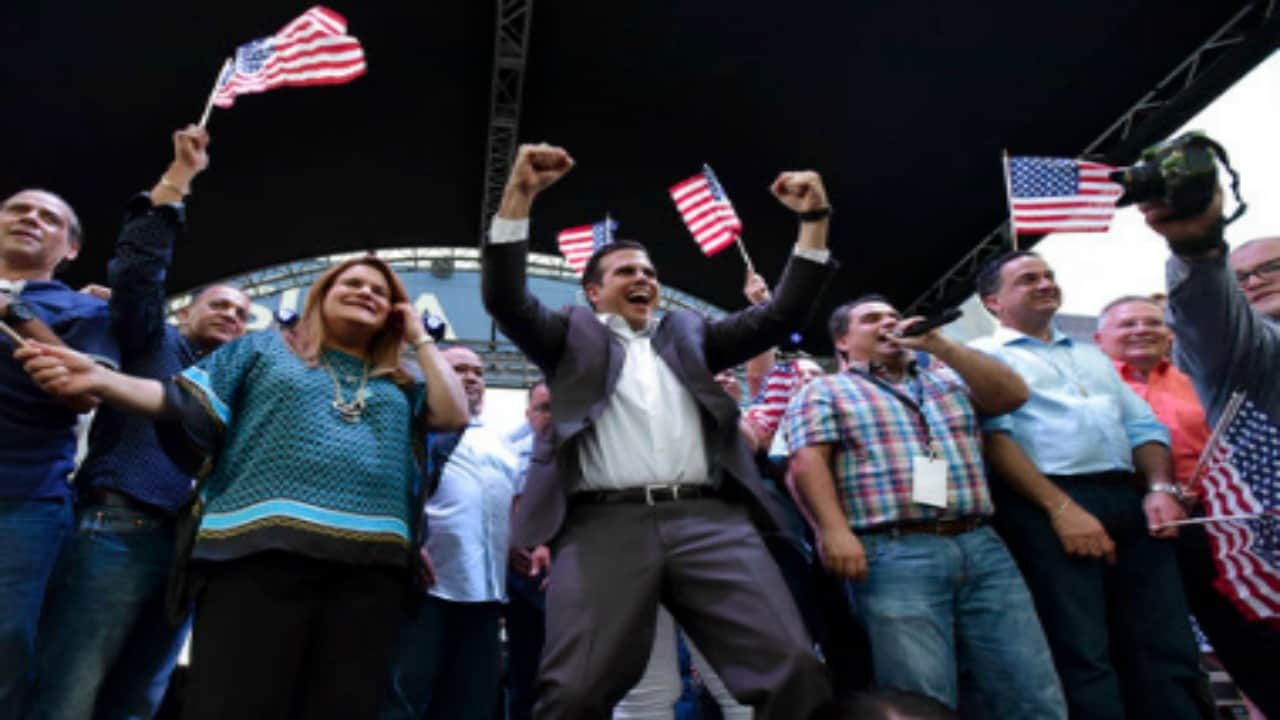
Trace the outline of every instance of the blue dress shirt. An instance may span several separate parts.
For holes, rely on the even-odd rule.
[[[1157,420],[1150,407],[1123,382],[1109,359],[1094,346],[1077,343],[1054,327],[1050,343],[1002,326],[990,336],[976,340],[970,345],[1010,365],[1030,386],[1031,400],[1012,413],[984,420],[983,429],[987,432],[1003,432],[1011,435],[1041,472],[1048,475],[1077,475],[1120,470],[1133,472],[1132,449],[1151,441],[1170,446],[1169,431]]]

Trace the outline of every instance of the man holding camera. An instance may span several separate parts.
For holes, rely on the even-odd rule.
[[[1206,210],[1177,220],[1175,210],[1159,200],[1139,205],[1149,226],[1167,240],[1172,254],[1166,265],[1169,300],[1168,314],[1175,338],[1175,361],[1191,378],[1211,425],[1217,422],[1233,393],[1242,390],[1248,402],[1269,417],[1272,426],[1280,425],[1280,269],[1280,236],[1254,239],[1229,252],[1223,238],[1222,193],[1218,192]],[[1275,626],[1246,618],[1237,606],[1213,586],[1220,577],[1203,527],[1184,527],[1179,543],[1179,557],[1189,604],[1230,676],[1267,717],[1280,717],[1280,687],[1275,683],[1274,660],[1280,653],[1280,633]]]

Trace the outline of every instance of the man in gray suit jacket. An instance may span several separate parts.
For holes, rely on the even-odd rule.
[[[586,266],[582,283],[591,308],[571,306],[552,312],[526,289],[528,218],[534,196],[569,172],[574,162],[563,149],[545,145],[521,146],[483,252],[483,298],[498,327],[544,371],[552,396],[552,422],[535,443],[523,499],[517,510],[512,543],[528,547],[549,542],[554,554],[535,717],[574,719],[608,718],[611,708],[639,678],[649,656],[658,602],[668,608],[740,701],[756,707],[756,718],[805,718],[831,695],[829,683],[782,578],[761,539],[760,530],[778,527],[779,516],[738,434],[738,408],[713,379],[714,373],[761,353],[803,324],[833,269],[826,246],[829,206],[820,177],[814,172],[782,173],[770,191],[800,218],[799,240],[773,300],[714,322],[690,311],[674,310],[655,320],[660,290],[657,275],[642,245],[621,241],[597,250]]]

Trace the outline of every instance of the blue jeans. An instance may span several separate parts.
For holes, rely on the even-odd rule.
[[[502,651],[499,633],[502,604],[498,602],[453,602],[427,595],[423,597],[402,627],[390,666],[390,681],[380,714],[381,720],[437,720],[492,720],[498,707]]]
[[[36,639],[43,600],[61,548],[71,527],[72,511],[68,500],[49,500],[0,499],[0,720],[21,717],[30,683],[34,676]]]
[[[1066,705],[1048,646],[1026,586],[1008,550],[992,529],[986,527],[951,537],[915,534],[868,533],[860,536],[870,572],[866,581],[848,584],[852,606],[869,634],[876,686],[926,694],[954,708],[958,706],[958,665],[972,673],[983,718],[1066,719]]]
[[[164,611],[164,596],[174,548],[173,523],[168,519],[129,508],[90,506],[79,509],[76,531],[64,548],[52,586],[49,603],[42,621],[32,719],[45,720],[150,718],[159,707],[189,627],[189,617],[180,627],[169,623]]]

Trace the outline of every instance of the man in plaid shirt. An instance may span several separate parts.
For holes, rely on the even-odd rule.
[[[955,708],[959,700],[957,665],[972,671],[983,716],[1003,718],[1066,718],[1065,704],[1046,641],[1024,582],[1006,547],[987,524],[992,508],[983,462],[978,414],[999,416],[1024,404],[1030,391],[1016,373],[994,359],[949,340],[935,330],[910,339],[900,333],[920,319],[905,320],[882,296],[868,295],[837,307],[828,324],[832,340],[849,369],[811,382],[789,404],[787,415],[792,470],[799,494],[813,516],[822,560],[829,571],[847,579],[850,602],[869,634],[876,685],[927,694]],[[916,350],[927,352],[941,361],[924,370],[913,361]]]

